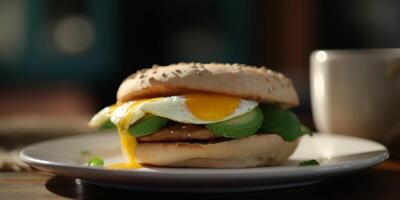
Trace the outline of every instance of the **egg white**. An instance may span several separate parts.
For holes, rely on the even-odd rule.
[[[200,119],[193,115],[187,107],[185,103],[185,96],[173,96],[167,97],[160,98],[156,100],[146,101],[140,103],[132,109],[128,109],[135,101],[127,102],[118,106],[111,115],[109,112],[109,108],[107,107],[102,110],[93,117],[90,123],[93,126],[99,127],[109,119],[116,125],[120,125],[123,119],[127,119],[130,121],[126,121],[124,125],[127,126],[133,124],[148,113],[182,123],[195,124],[207,124],[219,122],[227,120],[244,114],[254,109],[258,104],[256,101],[240,99],[239,106],[232,113],[225,117],[219,120],[208,121]]]
[[[89,124],[90,127],[99,127],[110,119],[112,110],[110,106],[104,108],[94,115],[90,121]]]
[[[144,102],[139,104],[132,109],[129,109],[134,102],[135,101],[130,101],[118,106],[112,114],[110,120],[113,123],[118,126],[119,125],[121,124],[122,120],[127,119],[129,119],[130,120],[124,123],[127,123],[122,125],[128,126],[134,123],[141,118],[145,116],[146,113],[142,110],[142,106],[146,103]]]
[[[227,116],[219,120],[208,121],[200,119],[193,115],[187,107],[185,103],[185,96],[172,96],[163,98],[158,101],[147,102],[142,105],[142,109],[147,113],[148,113],[170,119],[171,120],[183,123],[196,124],[206,124],[219,122],[227,120],[244,114],[254,109],[258,104],[256,101],[240,99],[239,105],[234,112]]]

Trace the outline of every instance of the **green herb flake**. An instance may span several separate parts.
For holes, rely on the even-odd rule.
[[[104,161],[103,159],[98,157],[94,157],[94,158],[89,159],[87,163],[89,165],[87,166],[94,167],[103,167],[104,165]]]
[[[299,167],[308,166],[320,165],[319,162],[313,159],[312,160],[308,160],[299,162],[299,166],[298,164]]]
[[[88,150],[81,150],[80,153],[80,155],[88,155],[92,153]]]
[[[313,133],[309,128],[302,124],[301,123],[301,127],[300,128],[303,134],[307,134],[311,136],[313,135]]]

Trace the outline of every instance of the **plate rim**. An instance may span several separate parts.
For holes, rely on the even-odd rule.
[[[77,174],[88,173],[95,173],[120,175],[129,173],[130,176],[139,176],[144,177],[148,176],[162,178],[178,177],[183,179],[188,178],[201,178],[207,173],[207,178],[224,177],[228,177],[233,175],[243,177],[254,175],[256,175],[260,178],[263,177],[280,178],[314,176],[329,176],[329,174],[344,173],[356,170],[359,170],[377,165],[389,158],[389,152],[385,146],[377,142],[363,138],[325,133],[317,133],[320,134],[324,134],[336,137],[345,137],[374,143],[379,145],[383,148],[382,153],[376,156],[355,161],[347,161],[319,166],[296,167],[294,166],[279,166],[265,167],[237,169],[218,169],[196,168],[168,168],[156,167],[134,170],[110,170],[102,168],[97,168],[59,163],[40,159],[29,156],[29,150],[36,147],[44,144],[67,139],[71,139],[83,137],[95,137],[98,133],[93,134],[68,136],[44,141],[27,146],[20,151],[19,155],[23,162],[48,172],[79,178],[83,176],[76,176]],[[60,169],[69,171],[71,173],[59,173]]]

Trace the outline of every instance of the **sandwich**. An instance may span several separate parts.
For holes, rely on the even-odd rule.
[[[97,113],[89,122],[89,126],[102,129],[117,129],[119,134],[122,152],[127,162],[122,163],[113,163],[106,166],[111,169],[134,169],[145,165],[167,167],[211,168],[246,168],[277,165],[285,162],[298,146],[299,138],[308,132],[301,124],[295,115],[287,109],[299,105],[299,99],[291,80],[282,74],[263,67],[258,68],[239,64],[202,63],[179,63],[166,66],[155,65],[151,68],[143,69],[129,76],[123,81],[118,90],[116,104],[106,107]]]

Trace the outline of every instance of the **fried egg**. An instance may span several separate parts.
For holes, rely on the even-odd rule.
[[[145,99],[127,102],[117,106],[106,107],[94,116],[89,124],[92,126],[97,127],[109,119],[116,125],[130,126],[148,113],[182,123],[197,124],[206,124],[219,122],[228,120],[235,117],[242,115],[254,109],[259,104],[255,101],[242,99],[236,97],[214,94],[206,94],[197,93],[178,96],[162,97],[149,99]]]
[[[235,97],[210,94],[188,94],[190,95],[165,97],[156,101],[147,102],[142,105],[142,109],[144,112],[170,119],[181,123],[198,124],[205,124],[214,123],[227,120],[244,114],[255,108],[258,104],[257,102],[249,100],[245,100]]]
[[[129,127],[148,113],[182,123],[197,124],[205,124],[214,123],[227,120],[244,114],[254,109],[259,104],[255,101],[241,99],[236,97],[214,94],[195,93],[179,96],[175,96],[136,100],[117,105],[110,106],[103,109],[95,115],[88,124],[93,127],[99,127],[108,120],[109,120],[117,126],[121,141],[121,146],[122,152],[129,161],[125,163],[116,163],[106,166],[111,169],[128,169],[141,168],[140,164],[136,160],[136,150],[137,142],[135,137],[128,132]]]

